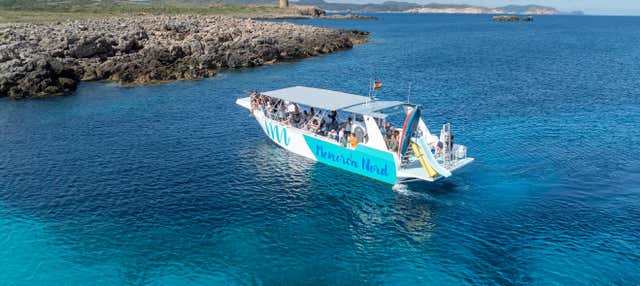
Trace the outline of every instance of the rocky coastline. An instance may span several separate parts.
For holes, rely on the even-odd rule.
[[[285,23],[264,22],[233,17],[217,16],[180,15],[176,16],[155,16],[123,17],[63,22],[48,24],[0,24],[0,96],[16,99],[45,97],[65,94],[76,89],[79,81],[107,80],[124,85],[141,85],[158,82],[188,79],[196,79],[214,76],[219,70],[252,67],[282,61],[295,60],[350,48],[354,45],[368,41],[368,33],[348,30],[339,30]]]

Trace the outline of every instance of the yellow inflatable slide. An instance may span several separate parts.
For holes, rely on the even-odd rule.
[[[411,141],[410,145],[414,153],[419,160],[420,163],[430,177],[434,177],[438,174],[430,165],[425,157],[424,150],[418,146],[419,145]]]

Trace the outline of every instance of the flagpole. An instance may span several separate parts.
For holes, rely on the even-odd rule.
[[[369,101],[367,102],[371,102],[372,100],[373,87],[372,89],[373,82],[373,79],[370,78],[369,85],[368,95]]]
[[[373,98],[371,99],[375,100],[377,93],[377,89],[375,88],[376,80],[374,80],[371,89],[372,87],[373,93]]]

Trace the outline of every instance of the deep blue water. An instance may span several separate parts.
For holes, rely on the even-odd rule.
[[[381,21],[298,21],[304,23],[372,31],[372,42],[347,51],[293,63],[223,73],[214,78],[127,89],[106,83],[83,83],[73,96],[31,101],[0,101],[0,284],[23,285],[149,284],[308,285],[524,284],[553,285],[595,284],[640,285],[640,33],[640,17],[536,17],[535,23],[490,23],[487,16],[384,14]],[[283,151],[268,141],[252,118],[233,102],[248,89],[266,90],[294,85],[307,85],[363,94],[371,77],[384,81],[381,99],[405,99],[411,86],[411,101],[425,105],[424,116],[433,129],[446,120],[452,121],[457,142],[468,145],[476,162],[449,179],[432,184],[414,183],[393,187],[309,161]]]

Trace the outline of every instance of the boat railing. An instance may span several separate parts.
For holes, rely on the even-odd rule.
[[[430,150],[424,150],[424,152],[431,152],[438,163],[445,168],[450,169],[455,168],[459,162],[467,158],[467,150],[466,146],[453,143],[453,138],[451,135],[451,123],[447,123],[443,125],[440,138],[430,146]],[[405,154],[403,154],[400,161],[402,166],[412,165],[416,158],[413,150],[409,148]],[[414,136],[415,140],[425,135],[417,132]],[[438,144],[438,140],[442,144],[442,148],[437,148],[435,144]]]
[[[438,159],[444,167],[448,169],[453,168],[457,165],[459,161],[467,158],[467,151],[466,146],[457,144],[453,142],[454,137],[451,130],[451,123],[445,123],[441,129],[440,140],[444,145],[441,151],[441,153]]]
[[[315,114],[311,119],[304,119],[298,123],[293,125],[288,122],[282,122],[278,117],[276,112],[269,112],[266,108],[258,107],[257,108],[266,118],[279,124],[283,125],[287,127],[296,128],[298,131],[310,136],[327,140],[327,141],[338,145],[342,145],[340,142],[333,138],[325,135],[321,135],[317,133],[321,120],[322,122],[323,115],[319,113]],[[317,124],[313,124],[315,118]]]
[[[279,115],[278,104],[274,107],[258,105],[255,109],[263,114],[264,117],[283,125],[295,128],[306,134],[316,137],[326,139],[339,145],[345,146],[344,142],[348,142],[346,137],[343,142],[337,139],[337,134],[345,122],[341,123],[337,121],[333,123],[324,123],[327,127],[326,132],[324,129],[320,135],[319,132],[328,111],[325,110],[321,110],[313,114],[313,116],[308,119],[303,116],[299,122],[294,123],[290,121],[290,115],[287,111],[285,120]],[[359,121],[354,121],[353,126],[355,126],[352,131],[358,138],[358,144],[362,144],[367,145],[368,141],[368,137],[366,127],[364,124],[358,124]],[[333,135],[329,136],[328,130],[329,131],[337,132]]]

